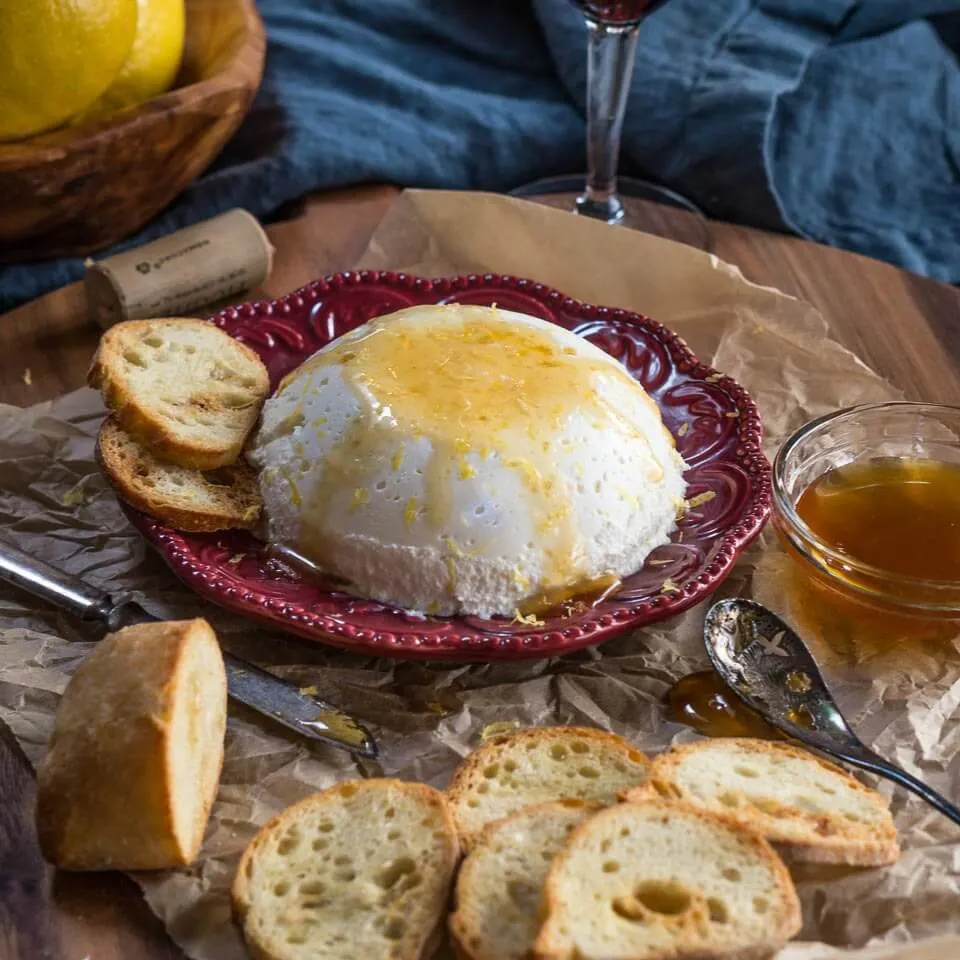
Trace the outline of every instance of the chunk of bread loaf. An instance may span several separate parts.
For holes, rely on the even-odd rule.
[[[159,457],[184,467],[209,470],[237,462],[247,437],[254,426],[270,389],[267,371],[258,354],[208,321],[189,319],[132,320],[115,325],[103,334],[88,375],[88,383],[102,392],[105,401],[125,431]]]
[[[768,956],[798,932],[802,924],[799,903],[788,871],[767,842],[754,833],[683,805],[654,800],[620,805],[603,810],[577,828],[551,866],[545,886],[546,917],[531,954],[538,960],[664,960],[679,957],[746,959]]]
[[[204,619],[138,624],[106,636],[74,673],[60,702],[48,751],[38,769],[36,824],[44,858],[63,870],[152,870],[190,864],[199,852],[221,772],[227,705],[227,686],[223,658],[214,632]]]
[[[627,800],[653,796],[679,800],[700,809],[709,810],[760,832],[796,861],[873,866],[895,863],[899,856],[897,833],[887,803],[879,792],[870,789],[839,768],[792,744],[745,738],[720,738],[699,741],[669,750],[654,759],[648,784],[623,794]]]
[[[242,856],[232,890],[233,907],[252,955],[259,960],[387,960],[418,960],[428,957],[437,944],[459,854],[456,832],[444,795],[425,785],[386,779],[348,781],[295,804],[261,829]]]
[[[551,862],[577,826],[603,806],[575,801],[558,801],[526,808],[486,827],[461,867],[456,886],[456,909],[448,924],[459,957],[468,960],[526,960],[540,928],[544,884]]]
[[[614,803],[619,792],[646,779],[649,762],[646,756],[621,737],[595,729],[572,727],[536,727],[494,737],[467,757],[456,772],[448,790],[462,844],[469,850],[485,826],[527,806],[554,800],[574,799],[605,804]]]
[[[262,501],[256,475],[250,467],[241,463],[205,473],[159,460],[124,432],[112,415],[104,421],[99,432],[97,450],[99,462],[120,497],[133,506],[179,530],[191,532],[211,532],[226,529],[255,527],[262,509]]]

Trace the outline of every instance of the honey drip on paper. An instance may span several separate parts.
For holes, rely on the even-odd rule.
[[[548,589],[564,589],[583,580],[577,531],[565,482],[556,465],[560,434],[573,414],[590,417],[598,429],[648,442],[643,427],[602,396],[596,385],[603,380],[618,380],[637,391],[637,384],[619,365],[581,354],[535,328],[501,322],[485,308],[454,307],[446,323],[426,323],[416,311],[393,314],[388,322],[374,321],[362,336],[345,336],[331,348],[316,355],[281,384],[279,393],[304,380],[308,385],[335,364],[362,402],[364,412],[328,457],[310,509],[322,516],[338,490],[353,489],[352,509],[360,509],[370,496],[364,482],[374,462],[402,463],[403,451],[396,448],[394,425],[406,436],[425,437],[431,442],[432,454],[425,470],[426,503],[407,503],[407,523],[426,522],[441,532],[451,514],[450,482],[472,477],[479,462],[495,455],[520,478],[546,556]],[[652,456],[649,482],[661,482],[664,467]]]
[[[797,513],[823,543],[858,561],[899,576],[960,582],[960,464],[918,459],[877,458],[844,465],[824,473],[803,492],[797,504]],[[856,571],[849,572],[850,580],[856,583]]]
[[[715,671],[709,670],[687,675],[675,683],[666,694],[667,719],[691,727],[707,737],[751,737],[767,739],[782,739],[782,735],[774,728],[766,723],[760,715],[742,703]]]

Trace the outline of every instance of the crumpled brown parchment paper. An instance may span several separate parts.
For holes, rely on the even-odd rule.
[[[707,664],[700,640],[703,606],[669,622],[560,660],[472,666],[399,663],[354,656],[265,631],[204,604],[184,589],[128,526],[93,461],[93,441],[103,411],[97,394],[84,390],[30,409],[0,408],[0,521],[4,538],[57,566],[110,590],[136,590],[152,613],[171,617],[208,616],[228,649],[328,698],[377,727],[383,760],[357,763],[343,753],[307,745],[262,726],[255,716],[232,708],[222,780],[201,860],[191,868],[135,878],[175,941],[195,960],[241,960],[246,953],[229,918],[228,889],[237,856],[261,823],[290,803],[347,776],[387,774],[442,785],[491,722],[587,724],[614,730],[652,753],[695,734],[664,720],[661,699],[673,680]],[[678,243],[589,221],[530,203],[487,195],[407,191],[376,232],[360,265],[430,275],[491,271],[535,278],[580,299],[639,310],[680,332],[701,357],[750,389],[763,411],[768,451],[804,420],[848,404],[894,398],[897,392],[831,338],[824,319],[810,307],[775,290],[747,283],[735,267]],[[781,952],[778,960],[956,960],[959,956],[960,906],[960,831],[912,797],[881,783],[893,806],[905,850],[899,865],[886,869],[796,868],[806,921],[800,938]],[[960,722],[960,654],[954,637],[906,663],[884,654],[871,657],[868,670],[857,646],[824,662],[844,706],[867,741],[941,790],[960,796]],[[80,625],[0,587],[0,712],[34,763],[42,756],[60,693],[95,637]],[[783,609],[785,564],[769,533],[748,552],[719,593],[753,594]]]

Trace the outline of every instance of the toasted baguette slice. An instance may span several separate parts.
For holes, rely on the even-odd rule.
[[[60,703],[49,748],[38,769],[36,821],[41,848],[47,860],[65,870],[151,870],[190,864],[198,855],[218,783],[223,757],[227,692],[223,660],[215,634],[205,620],[133,625],[103,639],[73,675]]]
[[[470,849],[484,826],[528,806],[554,800],[575,799],[606,804],[613,803],[622,789],[645,781],[649,762],[647,757],[621,737],[600,730],[574,727],[537,727],[495,737],[467,757],[457,770],[447,791],[464,849]]]
[[[233,907],[253,957],[264,960],[352,960],[356,958],[414,960],[428,957],[437,943],[459,853],[455,828],[444,795],[425,785],[385,779],[347,781],[290,807],[261,829],[242,856],[232,890]]]
[[[625,792],[626,800],[655,796],[679,800],[698,808],[712,811],[763,834],[794,860],[867,866],[895,863],[900,855],[896,829],[884,797],[835,766],[792,744],[744,738],[703,740],[673,749],[654,759],[649,782],[640,789]]]
[[[465,960],[526,960],[539,931],[543,905],[543,888],[551,862],[580,823],[604,807],[579,801],[557,801],[527,808],[487,826],[461,867],[456,886],[456,912],[450,917],[449,926],[459,956]]]
[[[546,916],[532,953],[537,960],[666,960],[678,957],[695,957],[699,960],[766,957],[799,931],[801,924],[800,906],[789,873],[766,840],[754,833],[683,805],[656,800],[607,808],[578,826],[550,868],[545,887]]]
[[[165,522],[176,529],[194,532],[207,532],[235,528],[253,528],[263,507],[256,475],[248,465],[240,464],[205,473],[161,461],[125,433],[112,416],[105,420],[99,432],[97,450],[99,461],[120,496],[134,507]]]
[[[88,376],[90,385],[101,390],[105,401],[125,431],[161,458],[184,467],[207,470],[235,463],[269,393],[269,373],[255,352],[209,322],[190,319],[135,320],[118,324],[103,334]]]

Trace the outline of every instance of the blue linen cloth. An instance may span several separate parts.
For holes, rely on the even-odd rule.
[[[891,261],[942,280],[960,283],[960,0],[668,0],[643,26],[625,129],[622,170],[647,175],[690,197],[714,216],[803,236]],[[213,166],[143,231],[112,251],[138,244],[238,205],[265,219],[284,203],[314,189],[384,181],[406,186],[504,191],[537,177],[582,170],[584,159],[585,33],[582,14],[567,0],[259,0],[269,39],[264,85],[247,120]],[[80,277],[80,258],[0,267],[0,312]]]

